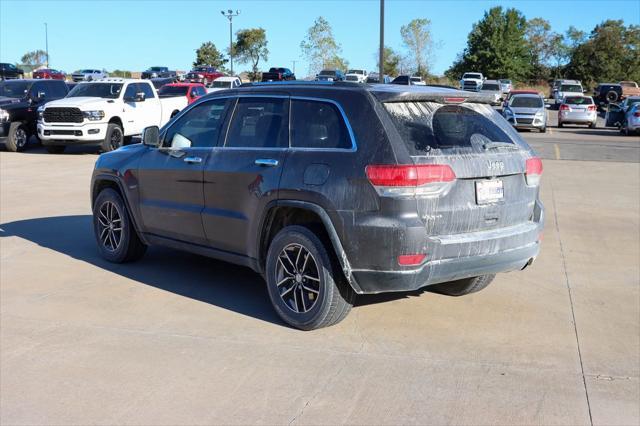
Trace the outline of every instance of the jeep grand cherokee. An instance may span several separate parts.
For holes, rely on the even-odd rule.
[[[273,306],[282,319],[290,325],[307,330],[335,324],[347,315],[357,294],[413,290],[427,286],[437,292],[458,296],[486,288],[496,273],[523,269],[537,256],[544,212],[538,196],[542,165],[511,125],[487,104],[492,100],[480,94],[441,88],[416,89],[410,86],[339,83],[288,82],[254,84],[206,96],[189,106],[163,128],[147,127],[141,144],[127,146],[99,157],[91,182],[95,234],[100,252],[110,262],[128,262],[142,257],[148,244],[159,244],[247,266],[264,275]]]

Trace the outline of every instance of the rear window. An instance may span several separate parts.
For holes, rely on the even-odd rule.
[[[185,96],[187,92],[188,88],[187,86],[174,86],[164,85],[159,89],[158,94],[161,96]]]
[[[591,98],[587,97],[575,97],[571,96],[565,98],[565,102],[566,104],[577,105],[591,105],[593,104],[593,100]]]
[[[491,91],[496,91],[500,90],[500,86],[497,84],[492,84],[494,83],[486,84],[486,83],[482,85],[482,90]]]
[[[430,102],[400,102],[396,103],[383,103],[389,113],[396,128],[409,151],[410,155],[423,155],[433,149],[471,148],[475,145],[482,145],[488,142],[495,142],[514,143],[509,126],[500,126],[504,121],[495,110],[486,105],[480,104],[446,105]]]
[[[560,92],[576,92],[574,93],[582,92],[582,87],[579,85],[561,85],[560,88]]]
[[[510,106],[518,108],[541,108],[543,105],[543,99],[539,97],[535,96],[514,96],[510,102]]]

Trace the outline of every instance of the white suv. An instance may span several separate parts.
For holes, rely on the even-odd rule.
[[[110,78],[91,82],[81,83],[72,89],[65,98],[50,102],[38,108],[37,133],[43,144],[50,153],[62,153],[67,145],[95,145],[100,147],[102,151],[110,151],[123,145],[126,139],[141,134],[144,128],[150,126],[162,126],[187,105],[187,97],[159,98],[154,86],[147,80],[139,80]]]

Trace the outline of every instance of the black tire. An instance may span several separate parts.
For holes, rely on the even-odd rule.
[[[23,123],[19,122],[12,122],[10,125],[7,137],[5,144],[7,150],[13,152],[18,152],[23,151],[27,147],[29,140],[30,136],[26,127]]]
[[[60,154],[64,152],[66,148],[65,146],[53,145],[47,145],[46,148],[47,152],[51,154]]]
[[[558,124],[558,128],[562,128],[563,127],[563,123],[559,121]]]
[[[106,132],[105,138],[101,145],[101,150],[104,152],[109,152],[119,148],[123,146],[124,142],[124,136],[122,128],[117,124],[113,123],[109,123]]]
[[[546,126],[539,129],[540,133],[546,133],[547,129]]]
[[[589,124],[589,128],[594,129],[597,127],[597,123],[595,122]]]
[[[618,101],[619,97],[618,93],[612,90],[608,92],[607,91],[606,97],[607,101],[611,103]]]
[[[490,275],[486,275],[458,280],[434,285],[426,287],[429,291],[452,296],[461,296],[480,291],[488,286],[492,282],[495,277],[495,273]]]
[[[110,262],[117,263],[131,262],[137,260],[143,256],[147,247],[140,239],[131,221],[128,210],[120,194],[111,188],[106,188],[99,193],[93,205],[93,217],[94,233],[101,256]]]
[[[336,259],[327,249],[330,243],[323,243],[316,233],[305,226],[287,226],[275,236],[269,248],[266,261],[266,279],[269,296],[276,312],[287,324],[302,330],[312,330],[336,324],[346,317],[353,304],[355,293],[344,277]],[[291,256],[296,256],[292,261]]]

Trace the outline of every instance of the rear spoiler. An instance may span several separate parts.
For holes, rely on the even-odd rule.
[[[457,90],[449,90],[443,89],[430,91],[417,89],[419,90],[412,90],[403,91],[393,90],[372,90],[371,92],[379,101],[384,103],[403,102],[432,102],[446,104],[473,103],[490,104],[495,101],[494,96],[476,92],[472,92]]]

